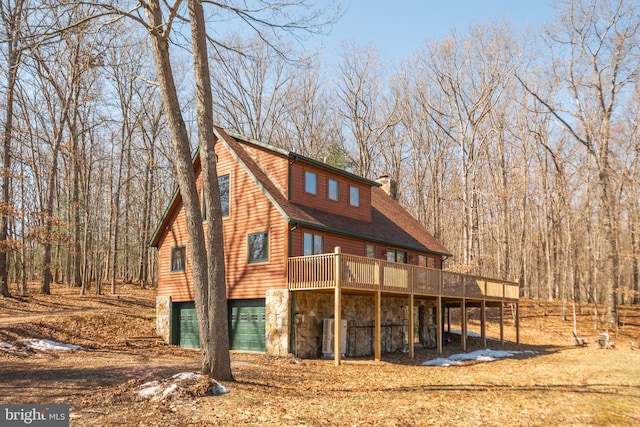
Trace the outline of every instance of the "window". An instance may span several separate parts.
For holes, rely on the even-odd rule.
[[[229,174],[218,177],[218,182],[220,194],[221,212],[223,218],[229,217],[229,175]],[[206,205],[204,199],[204,194],[201,195],[202,205],[202,213],[203,221],[208,221],[208,214],[206,209]]]
[[[221,213],[223,218],[229,217],[230,195],[230,178],[229,174],[222,176],[218,177],[218,183],[220,191]]]
[[[436,259],[433,257],[427,257],[427,267],[432,268],[436,268]]]
[[[268,232],[263,232],[259,233],[249,234],[248,239],[248,263],[255,263],[264,262],[268,261]]]
[[[303,242],[304,246],[303,250],[305,256],[320,254],[324,253],[323,242],[323,236],[321,235],[310,233],[304,232],[304,240]]]
[[[185,246],[181,246],[177,247],[173,247],[171,250],[170,269],[171,272],[176,272],[185,271]]]
[[[387,252],[387,261],[402,263],[406,263],[407,261],[407,254],[405,251],[401,251],[393,249],[388,249]]]
[[[427,258],[425,255],[419,254],[418,257],[418,265],[422,267],[427,267]]]
[[[350,187],[350,205],[355,207],[359,207],[360,203],[359,192],[359,187],[351,186]]]
[[[371,258],[376,258],[376,246],[371,244],[367,244],[366,247],[366,257]]]
[[[328,180],[328,198],[331,200],[338,201],[339,195],[339,190],[338,181],[330,178]]]
[[[316,173],[308,171],[305,171],[305,192],[312,194],[316,194]]]

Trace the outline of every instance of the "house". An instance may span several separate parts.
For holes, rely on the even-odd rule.
[[[298,357],[313,358],[329,355],[339,363],[341,357],[379,356],[382,352],[407,351],[413,354],[415,336],[424,345],[441,349],[445,310],[458,307],[462,314],[462,344],[466,347],[466,313],[468,307],[476,306],[482,309],[482,339],[486,307],[499,307],[501,316],[504,303],[518,303],[518,285],[511,282],[452,273],[441,270],[450,252],[395,200],[395,184],[387,177],[372,181],[317,161],[216,127],[216,156],[223,214],[224,249],[231,349],[265,352],[274,355],[293,353]],[[180,193],[176,192],[151,240],[151,245],[158,248],[157,331],[168,343],[197,348],[199,344],[186,224]],[[199,192],[201,188],[199,157],[194,162]]]

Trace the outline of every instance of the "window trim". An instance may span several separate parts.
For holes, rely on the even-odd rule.
[[[316,255],[324,253],[324,235],[305,231],[303,234],[303,256],[307,256]],[[311,252],[313,253],[307,254],[306,251],[306,244],[307,236],[311,236]],[[316,239],[321,239],[321,245],[320,252],[316,252]]]
[[[227,183],[228,181],[227,188],[228,200],[227,205],[227,209],[226,216],[223,210],[222,213],[222,219],[228,218],[230,217],[231,203],[231,173],[227,173],[222,175],[218,176],[218,185],[220,185],[220,179],[226,177],[227,177]],[[222,196],[222,192],[220,192],[220,196]],[[221,204],[221,211],[222,209],[222,202]]]
[[[186,268],[186,246],[182,245],[176,246],[171,247],[170,256],[170,273],[179,272],[184,272]],[[176,266],[176,253],[181,250],[181,255],[182,267]]]
[[[407,251],[400,250],[391,248],[387,248],[386,260],[390,262],[402,263],[407,264],[408,262],[408,255]],[[398,255],[399,253],[404,254],[404,262],[402,262],[398,261]],[[389,259],[389,255],[392,254],[393,252],[393,258],[395,259],[391,260]]]
[[[329,177],[328,176],[327,183],[327,196],[328,200],[337,201],[339,201],[340,197],[339,196],[339,181],[336,179]],[[331,197],[331,182],[335,183],[335,198]]]
[[[377,248],[375,244],[367,243],[365,249],[365,256],[369,258],[376,259],[377,257]],[[372,248],[373,252],[373,256],[370,256],[369,251],[370,248]]]
[[[229,173],[218,176],[218,185],[220,190],[220,179],[226,177],[228,184],[227,183],[228,202],[226,216],[222,208],[222,204],[221,202],[222,220],[230,217],[231,179],[231,174]],[[201,209],[203,223],[208,222],[208,213],[205,202],[204,197],[204,185],[200,189]],[[220,198],[222,195],[222,191],[220,191]]]
[[[317,173],[309,170],[305,170],[304,189],[305,193],[308,194],[317,195]],[[310,177],[313,176],[313,191],[309,191],[308,184],[310,182],[308,178]]]
[[[256,264],[269,262],[269,251],[270,247],[269,240],[269,231],[264,231],[260,232],[250,233],[247,236],[247,264]],[[256,236],[259,235],[265,235],[264,241],[266,244],[266,250],[264,250],[264,242],[262,251],[265,252],[264,257],[252,259],[251,244],[251,240],[252,236]]]
[[[349,202],[350,206],[356,207],[360,207],[360,187],[352,185],[350,185],[349,188]],[[357,200],[355,204],[354,203],[354,190],[356,191],[357,195]]]

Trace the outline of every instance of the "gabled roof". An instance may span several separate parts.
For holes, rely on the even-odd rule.
[[[274,206],[289,223],[352,237],[360,238],[373,242],[413,250],[451,256],[448,250],[436,239],[395,200],[380,188],[380,184],[303,156],[244,137],[215,127],[215,134],[236,160],[244,169]],[[308,207],[291,202],[283,192],[243,146],[245,143],[253,144],[262,148],[321,168],[346,177],[357,180],[371,186],[372,222],[366,222]],[[169,213],[173,211],[171,204],[151,241],[151,246],[157,246]],[[178,196],[174,195],[172,205],[178,202]]]

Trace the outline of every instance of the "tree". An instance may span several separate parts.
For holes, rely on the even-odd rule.
[[[621,108],[629,99],[629,89],[640,73],[640,7],[637,2],[622,0],[574,0],[560,3],[560,24],[548,32],[547,37],[552,56],[562,58],[551,63],[551,76],[561,83],[563,89],[552,99],[547,98],[530,88],[527,83],[521,80],[524,87],[549,113],[554,116],[572,138],[582,146],[595,164],[599,194],[599,207],[602,213],[604,238],[608,246],[609,277],[605,279],[605,318],[610,327],[616,323],[617,291],[620,285],[619,216],[619,201],[616,196],[615,158],[613,129]]]
[[[382,149],[383,144],[391,128],[397,125],[399,118],[397,110],[392,102],[384,99],[378,74],[380,69],[377,52],[371,49],[359,48],[353,45],[343,45],[343,62],[339,66],[340,81],[338,91],[338,97],[341,104],[340,113],[350,132],[350,136],[355,147],[355,154],[351,156],[352,166],[356,174],[368,178],[373,178],[376,173],[376,160]],[[390,106],[385,108],[385,101]]]
[[[14,98],[17,82],[18,72],[24,47],[21,35],[25,14],[24,0],[17,0],[0,3],[0,14],[7,46],[6,55],[7,82],[6,87],[6,114],[3,138],[2,173],[2,185],[0,215],[0,296],[10,296],[8,281],[8,253],[11,245],[8,239],[8,229],[12,208],[12,202],[10,197],[12,172],[11,167],[14,111]]]

